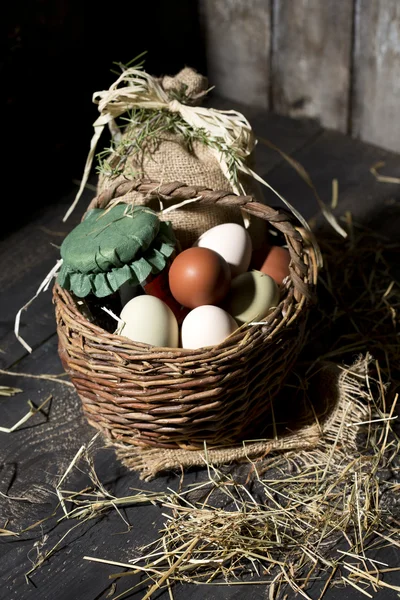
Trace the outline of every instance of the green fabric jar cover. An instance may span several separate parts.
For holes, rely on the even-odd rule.
[[[93,209],[88,212],[84,220],[70,232],[61,245],[61,255],[63,262],[57,280],[61,287],[71,291],[78,297],[85,297],[92,292],[98,297],[105,297],[115,292],[125,283],[129,281],[132,285],[142,284],[152,274],[157,274],[164,268],[176,245],[176,239],[170,223],[160,221],[155,212],[145,207],[119,203],[108,209]]]

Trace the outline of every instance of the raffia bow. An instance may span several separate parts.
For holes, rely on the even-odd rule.
[[[94,131],[80,187],[74,201],[64,216],[64,222],[73,211],[86,185],[91,169],[98,141],[105,127],[109,127],[114,139],[118,139],[120,132],[115,119],[133,108],[157,110],[167,110],[179,114],[186,123],[195,130],[202,129],[206,134],[210,142],[217,141],[218,149],[210,145],[210,150],[217,159],[223,173],[236,194],[245,194],[242,184],[234,178],[233,174],[227,163],[227,155],[232,156],[233,149],[237,170],[252,177],[257,181],[271,190],[287,207],[309,233],[313,242],[314,238],[307,222],[298,211],[267,182],[251,169],[246,163],[257,142],[250,124],[243,114],[234,110],[221,110],[199,106],[192,104],[208,92],[204,85],[206,79],[191,69],[185,68],[173,78],[157,78],[150,75],[138,67],[126,68],[109,89],[93,93],[93,102],[97,103],[100,115],[93,125]],[[201,83],[194,87],[194,91],[187,93],[187,75],[201,77]],[[324,214],[338,232],[346,235],[337,223],[330,211]],[[318,251],[319,261],[322,267],[322,260]]]
[[[191,102],[192,98],[186,95],[184,103],[180,101],[164,90],[162,81],[137,68],[127,68],[107,90],[95,92],[93,96],[93,102],[97,103],[100,115],[94,123],[94,134],[92,138],[81,184],[75,200],[64,217],[64,221],[69,217],[80,198],[88,179],[95,154],[97,144],[105,127],[108,125],[114,137],[120,133],[114,121],[120,116],[134,107],[155,110],[168,110],[179,114],[192,128],[205,130],[210,137],[218,140],[220,145],[234,149],[241,166],[254,148],[256,141],[250,124],[242,114],[234,110],[224,111],[196,106],[191,106],[186,102]],[[233,181],[231,172],[228,167],[223,153],[211,147],[212,152],[216,157],[225,176],[236,193],[243,193],[243,189],[240,183]],[[244,167],[239,170],[249,173]],[[204,95],[207,90],[198,95]],[[179,73],[175,79],[179,80]]]

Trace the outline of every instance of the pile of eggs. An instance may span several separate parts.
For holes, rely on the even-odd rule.
[[[280,297],[280,286],[289,273],[289,251],[279,246],[270,246],[255,269],[249,267],[255,259],[250,236],[245,228],[235,223],[225,223],[212,228],[201,235],[191,248],[186,249],[175,256],[167,272],[163,273],[164,285],[156,291],[144,288],[147,294],[134,297],[125,304],[120,315],[122,326],[118,332],[136,342],[141,342],[160,347],[195,349],[219,344],[243,324],[257,322],[266,317],[270,310],[278,305]],[[157,293],[164,286],[163,294]]]

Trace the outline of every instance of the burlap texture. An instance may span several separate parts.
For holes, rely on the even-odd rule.
[[[207,94],[208,81],[206,77],[200,74],[190,67],[184,67],[177,76],[164,76],[160,79],[164,90],[172,96],[176,95],[180,96],[184,95],[187,100],[187,103],[196,104]]]
[[[259,441],[244,441],[242,445],[226,448],[210,448],[203,451],[180,449],[165,449],[133,446],[105,441],[114,447],[117,456],[125,466],[140,473],[142,479],[153,479],[158,473],[208,465],[222,465],[260,459],[273,452],[308,451],[331,452],[333,446],[337,453],[356,450],[356,439],[359,432],[358,424],[368,419],[371,412],[366,382],[371,357],[367,355],[358,359],[349,369],[332,363],[327,363],[309,380],[308,395],[310,402],[299,406],[297,395],[292,401],[284,389],[275,406],[276,427],[272,436]]]
[[[178,181],[191,185],[203,186],[209,189],[232,191],[232,187],[223,173],[216,157],[208,146],[197,140],[192,141],[190,148],[181,133],[167,132],[146,142],[141,148],[130,155],[124,166],[123,174],[115,178],[100,175],[98,182],[98,193],[120,181],[135,178],[145,178],[162,183]],[[215,206],[211,207],[199,206],[194,203],[175,211],[170,212],[165,216],[159,215],[162,220],[169,220],[183,249],[190,247],[203,232],[221,223],[232,222],[243,224],[243,219],[240,210],[231,207]],[[174,77],[164,77],[161,83],[170,96],[185,94],[185,102],[194,103],[205,94],[207,87],[207,79],[186,67]],[[253,245],[256,249],[261,246],[266,234],[266,224],[254,218],[249,232],[253,240]],[[247,176],[242,176],[240,180],[247,195],[251,195],[258,201],[262,201],[262,194],[257,182]],[[134,140],[137,130],[133,127],[128,127],[122,136],[123,140]],[[115,154],[108,159],[112,166],[118,160]],[[126,195],[126,202],[132,202],[134,196]],[[254,168],[254,160],[251,156],[249,163]],[[160,208],[151,206],[155,211]]]

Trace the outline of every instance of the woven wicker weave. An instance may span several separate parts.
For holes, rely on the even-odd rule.
[[[302,347],[309,307],[314,298],[317,270],[314,247],[304,240],[300,228],[294,226],[288,214],[253,201],[250,196],[238,196],[226,191],[213,191],[176,182],[160,185],[153,182],[127,182],[102,192],[89,206],[105,207],[114,199],[135,191],[147,197],[173,198],[183,200],[198,198],[198,202],[209,205],[220,204],[242,208],[250,214],[266,220],[284,235],[291,255],[290,277],[279,305],[264,321],[262,325],[244,326],[218,346],[195,350],[156,348],[109,333],[87,321],[77,308],[69,293],[56,284],[53,289],[61,360],[79,395],[88,421],[112,440],[138,445],[172,448],[204,448],[204,440],[208,446],[227,446],[251,438],[268,415],[272,398],[276,395]]]

